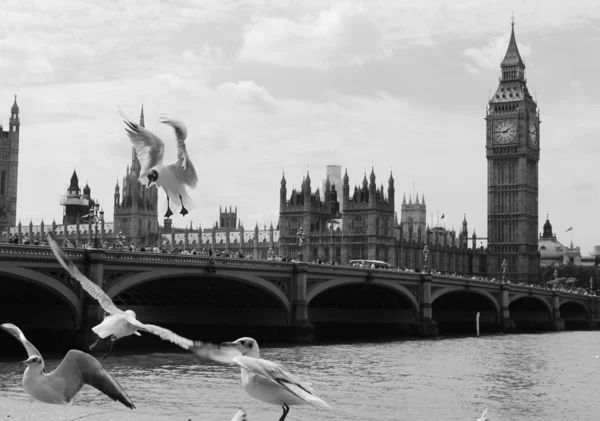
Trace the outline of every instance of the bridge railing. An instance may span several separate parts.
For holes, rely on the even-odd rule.
[[[30,258],[33,258],[37,260],[52,260],[57,261],[49,246],[36,246],[12,244],[2,244],[0,247],[0,260],[22,260]],[[86,250],[82,249],[63,249],[66,255],[73,260],[79,260],[84,259]]]
[[[231,266],[262,267],[290,269],[294,263],[286,262],[281,262],[265,260],[228,258],[220,257],[211,257],[203,255],[189,255],[158,253],[136,252],[124,252],[106,251],[105,255],[108,261],[137,262],[155,263],[176,264],[186,263],[193,264],[209,264]]]

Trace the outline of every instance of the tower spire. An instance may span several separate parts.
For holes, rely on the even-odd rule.
[[[511,23],[511,35],[508,47],[503,60],[501,66],[503,70],[508,67],[517,67],[525,69],[525,65],[519,52],[516,40],[514,28],[514,14]]]
[[[142,102],[141,109],[140,120],[139,124],[141,127],[145,127],[144,109],[143,104]]]

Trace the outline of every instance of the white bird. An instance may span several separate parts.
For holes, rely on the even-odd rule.
[[[195,168],[188,155],[185,142],[187,135],[187,129],[183,121],[162,116],[161,122],[170,125],[174,128],[177,139],[177,162],[166,166],[162,164],[164,155],[164,144],[162,140],[151,132],[133,121],[120,110],[119,111],[127,126],[125,129],[140,161],[141,167],[139,182],[150,187],[153,182],[164,190],[167,196],[167,210],[165,217],[170,217],[173,213],[169,207],[172,200],[177,208],[181,202],[181,209],[179,213],[185,216],[190,211],[195,209],[195,205],[187,192],[186,185],[192,188],[196,187],[198,178]]]
[[[482,412],[481,417],[476,420],[477,421],[487,421],[490,419],[486,417],[488,410],[487,406],[484,406],[484,410]]]
[[[260,358],[258,343],[252,338],[244,337],[232,342],[226,342],[218,346],[206,343],[196,342],[191,350],[201,356],[210,358],[218,361],[235,363],[241,367],[242,386],[251,397],[264,402],[283,407],[283,413],[279,421],[284,421],[289,411],[289,405],[299,405],[310,404],[319,409],[331,409],[328,404],[315,395],[309,383],[303,382],[288,372],[280,365],[274,362]]]
[[[76,350],[70,350],[57,368],[49,374],[46,373],[44,361],[40,353],[26,338],[20,329],[13,324],[4,323],[0,327],[19,340],[26,350],[29,358],[18,364],[27,365],[23,378],[23,385],[28,394],[41,402],[53,404],[70,404],[75,396],[86,383],[99,390],[114,400],[119,402],[131,409],[136,408],[132,402],[118,382],[106,371],[99,361],[89,354]]]
[[[246,413],[244,410],[240,409],[241,410],[238,410],[234,416],[231,421],[247,421],[247,418]]]
[[[58,261],[73,279],[77,280],[85,291],[93,298],[98,301],[103,310],[110,314],[99,324],[91,329],[102,339],[111,336],[111,341],[110,346],[103,359],[106,357],[111,350],[114,342],[120,338],[134,334],[140,336],[139,330],[148,332],[188,350],[194,345],[194,341],[188,339],[178,335],[167,329],[155,325],[142,323],[137,320],[135,313],[131,310],[122,311],[115,305],[107,294],[97,285],[81,273],[78,269],[58,245],[55,240],[53,235],[50,231],[47,236],[47,241]],[[89,348],[93,348],[94,344]]]

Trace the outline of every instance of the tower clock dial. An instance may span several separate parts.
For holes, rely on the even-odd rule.
[[[528,133],[529,141],[532,146],[537,146],[538,142],[538,131],[536,123],[530,120],[529,124],[529,128]]]
[[[515,139],[516,135],[516,123],[512,120],[501,120],[496,124],[494,128],[493,137],[496,143],[501,144],[510,143]]]

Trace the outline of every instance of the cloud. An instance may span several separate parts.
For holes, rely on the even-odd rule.
[[[492,38],[488,44],[480,48],[473,47],[466,49],[462,54],[472,60],[477,67],[484,70],[497,69],[503,59],[510,40],[510,34],[506,34],[502,36]],[[531,54],[531,44],[523,44],[517,41],[517,45],[522,58],[526,63],[526,59]],[[465,63],[465,66],[472,74],[479,70],[470,63]]]
[[[255,18],[255,22],[249,25],[243,35],[243,42],[239,55],[240,60],[263,62],[291,67],[316,68],[345,65],[361,65],[366,61],[390,56],[391,52],[384,47],[382,28],[377,21],[363,6],[345,4],[332,6],[330,9],[319,12],[316,16],[305,16],[297,22],[285,17],[273,17]]]
[[[236,103],[248,105],[259,109],[267,113],[277,112],[279,109],[279,104],[277,100],[270,95],[264,87],[258,85],[252,81],[240,81],[236,83],[228,82],[222,84],[217,87],[217,91],[228,96],[230,98]]]
[[[228,135],[221,125],[215,124],[210,124],[205,126],[200,127],[197,131],[196,137],[203,148],[213,151],[223,151],[228,149],[232,146]]]

